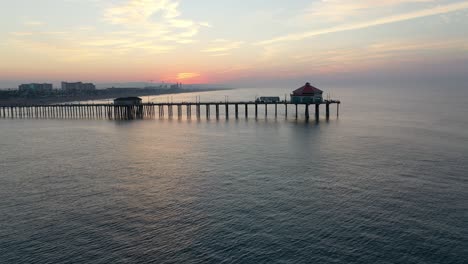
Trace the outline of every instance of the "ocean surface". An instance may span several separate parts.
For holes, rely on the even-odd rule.
[[[239,120],[235,120],[232,109],[229,120],[212,118],[207,121],[202,110],[202,120],[182,118],[127,121],[89,120],[0,119],[0,263],[468,263],[468,87],[387,87],[320,87],[342,101],[339,118],[333,106],[330,121],[325,120],[322,106],[320,122],[305,122],[303,107],[296,121],[292,106],[286,119],[281,105],[277,119],[272,108],[266,118],[260,106],[260,117],[244,119],[242,106]],[[278,89],[245,89],[143,98],[155,102],[195,101],[198,95],[201,101],[254,100],[256,96],[283,96],[293,88]]]

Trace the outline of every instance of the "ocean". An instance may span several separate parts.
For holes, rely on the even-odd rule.
[[[121,121],[78,119],[0,119],[0,263],[468,263],[468,92],[466,88],[388,86],[361,87],[321,87],[334,98],[342,100],[339,118],[333,106],[330,120],[325,120],[323,106],[319,122],[306,122],[302,107],[296,121],[292,107],[285,118],[282,105],[276,118],[272,108],[266,118],[261,106],[259,118],[244,118],[242,106],[239,120],[235,119],[232,110],[229,120],[223,118],[206,120],[203,114],[201,120],[184,118]],[[243,89],[143,98],[155,102],[195,101],[198,95],[201,101],[254,100],[256,96],[286,96],[292,88]]]

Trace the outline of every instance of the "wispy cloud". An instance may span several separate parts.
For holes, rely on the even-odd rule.
[[[120,5],[117,5],[106,10],[104,16],[106,20],[114,24],[120,24],[129,25],[136,24],[141,25],[149,22],[149,18],[156,13],[161,13],[164,18],[168,19],[172,19],[180,16],[180,12],[178,10],[179,3],[168,0],[130,0]]]
[[[434,0],[362,0],[356,0],[352,1],[344,0],[322,0],[311,4],[306,13],[306,16],[315,19],[334,21],[341,21],[348,17],[355,15],[359,15],[364,12],[371,11],[375,11],[376,9],[385,8],[407,4],[422,3],[427,3],[434,2]]]
[[[453,39],[451,40],[446,40],[438,41],[434,42],[421,40],[419,41],[392,41],[377,43],[372,44],[368,46],[368,52],[382,52],[391,53],[395,54],[395,52],[415,52],[438,51],[440,52],[445,51],[449,51],[468,50],[468,40]]]
[[[127,0],[125,3],[108,8],[104,13],[104,20],[112,24],[118,25],[131,30],[133,36],[136,35],[147,38],[156,38],[159,40],[173,41],[179,43],[191,43],[193,38],[198,34],[201,27],[212,27],[208,22],[198,22],[193,20],[181,18],[182,14],[179,9],[179,2],[172,0]]]
[[[45,23],[41,21],[37,21],[31,20],[29,21],[25,21],[23,24],[26,26],[35,27],[45,25]]]
[[[346,31],[357,30],[376,26],[400,22],[424,17],[448,13],[468,9],[468,2],[463,2],[461,3],[457,3],[439,6],[401,14],[382,18],[370,21],[362,22],[358,23],[344,24],[332,27],[287,35],[263,41],[257,43],[257,45],[267,45],[282,42],[303,40],[309,38],[326,34]]]
[[[143,49],[155,53],[164,53],[173,49],[173,47],[169,45],[157,45],[150,41],[135,41],[127,39],[112,39],[94,38],[96,39],[91,39],[80,45],[85,46],[100,48],[112,47],[123,50],[139,49]]]
[[[231,42],[227,40],[215,40],[215,42],[224,44],[212,47],[202,50],[203,52],[212,53],[217,53],[224,52],[240,48],[244,43],[243,41],[233,41]]]
[[[194,43],[201,27],[212,26],[205,22],[199,22],[183,18],[179,8],[179,2],[172,0],[126,0],[119,4],[108,6],[102,10],[102,22],[116,26],[113,30],[103,32],[97,29],[101,25],[96,25],[92,27],[82,25],[72,29],[61,31],[46,31],[39,28],[29,28],[25,30],[10,33],[11,41],[28,49],[35,50],[41,49],[62,54],[69,52],[75,54],[102,54],[101,57],[133,53],[146,54],[150,55],[167,53],[175,49],[179,45]],[[84,59],[92,57],[82,55]]]
[[[357,71],[371,68],[375,66],[384,65],[396,65],[408,62],[420,62],[435,61],[443,59],[452,58],[468,50],[468,42],[462,39],[431,41],[423,39],[415,40],[406,39],[408,40],[398,40],[387,42],[375,42],[368,45],[352,48],[347,48],[327,49],[308,55],[300,54],[289,57],[291,61],[293,61],[300,67],[306,65],[309,70],[320,72]],[[464,56],[465,60],[468,56]]]
[[[12,36],[21,37],[28,36],[32,36],[36,33],[32,32],[19,31],[17,32],[12,32],[10,33]]]
[[[216,57],[222,57],[230,55],[230,53],[214,53],[216,54],[212,54],[209,56]]]
[[[201,76],[201,74],[192,72],[187,72],[183,73],[178,73],[177,75],[177,79],[179,80],[183,80],[190,79]]]

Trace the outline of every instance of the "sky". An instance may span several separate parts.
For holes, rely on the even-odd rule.
[[[110,82],[170,82],[242,85],[265,85],[292,80],[299,82],[319,80],[348,82],[394,80],[418,80],[422,81],[447,80],[460,84],[468,83],[468,1],[439,0],[304,0],[112,0],[0,0],[0,89],[26,82],[92,81],[97,83]]]

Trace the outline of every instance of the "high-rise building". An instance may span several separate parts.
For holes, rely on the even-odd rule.
[[[89,83],[75,82],[74,83],[62,82],[61,85],[62,90],[66,91],[67,92],[79,92],[92,91],[97,89],[93,83]]]
[[[30,83],[28,84],[23,84],[19,85],[19,92],[23,93],[27,92],[40,93],[46,93],[51,92],[53,88],[52,85],[53,84],[43,83]]]

